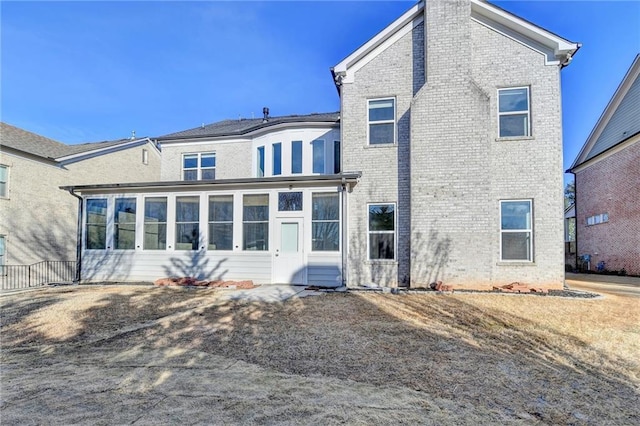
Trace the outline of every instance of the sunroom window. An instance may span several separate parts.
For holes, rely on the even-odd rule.
[[[188,197],[176,197],[176,241],[175,248],[178,250],[197,250],[199,245],[199,196],[192,196]]]
[[[209,197],[209,237],[208,250],[232,250],[233,242],[233,195],[218,195]]]
[[[312,193],[312,251],[338,251],[340,246],[339,235],[340,237],[339,226],[339,214],[340,210],[339,203],[339,195],[336,193]]]
[[[368,101],[368,121],[369,145],[390,144],[395,144],[395,99],[389,98],[387,99],[377,99]]]
[[[162,250],[166,249],[167,219],[167,197],[149,197],[145,198],[144,217],[144,242],[143,248],[146,250]]]
[[[243,195],[243,250],[249,250],[264,251],[268,250],[269,222],[269,194],[258,194],[254,195]]]
[[[86,199],[86,225],[85,248],[88,249],[106,249],[107,199]]]
[[[530,113],[529,90],[528,86],[527,87],[498,89],[499,117],[499,137],[525,137],[530,136]]]
[[[136,198],[116,198],[114,212],[114,249],[130,250],[135,248],[136,207]]]

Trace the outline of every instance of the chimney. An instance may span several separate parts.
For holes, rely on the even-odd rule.
[[[471,0],[426,0],[424,9],[426,49],[425,55],[426,79],[431,83],[451,84],[451,77],[467,80],[470,74],[471,50]]]
[[[264,123],[268,122],[270,117],[269,116],[269,109],[268,107],[264,107],[263,110],[263,123]]]

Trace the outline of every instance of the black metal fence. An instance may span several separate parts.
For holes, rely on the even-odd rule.
[[[15,289],[20,289],[40,286],[51,283],[58,282],[73,282],[75,275],[76,265],[76,261],[43,261],[30,265],[4,265],[0,266],[0,289],[4,290]]]

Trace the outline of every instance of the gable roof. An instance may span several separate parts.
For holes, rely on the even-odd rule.
[[[573,164],[570,170],[572,171],[577,167],[637,135],[640,134],[640,54],[638,54],[600,117]]]
[[[563,67],[569,64],[572,57],[581,45],[565,39],[543,28],[483,0],[471,0],[471,14],[470,18],[494,29],[502,34],[543,53],[547,64],[557,64]],[[338,90],[342,83],[352,82],[354,73],[360,68],[383,51],[397,40],[423,21],[425,2],[421,0],[393,22],[331,69]]]
[[[52,161],[67,163],[77,161],[93,156],[113,152],[114,150],[127,148],[151,142],[148,138],[130,139],[125,139],[73,145],[68,145],[2,122],[0,122],[0,141],[1,145],[38,157]]]
[[[263,118],[243,119],[236,120],[230,119],[221,121],[195,128],[169,134],[156,138],[156,140],[164,141],[178,139],[209,137],[234,136],[240,136],[262,129],[278,125],[292,123],[325,123],[329,124],[338,123],[340,116],[340,112],[332,112],[330,113],[316,113],[305,115],[292,115],[276,117],[271,117],[265,122]]]
[[[67,151],[67,145],[62,143],[31,132],[16,127],[0,121],[0,139],[1,145],[30,154],[47,159],[54,159],[59,156],[64,155]]]

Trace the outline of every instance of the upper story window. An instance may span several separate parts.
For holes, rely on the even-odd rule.
[[[257,148],[257,177],[264,177],[265,173],[265,146],[261,146]]]
[[[520,87],[518,88],[512,88],[498,89],[498,105],[499,127],[499,137],[526,137],[531,135],[530,126],[530,99],[528,87]]]
[[[282,143],[274,143],[272,146],[272,152],[273,174],[274,176],[282,174]]]
[[[395,144],[395,98],[389,98],[387,99],[376,99],[368,101],[368,121],[369,145],[388,144]]]
[[[314,140],[312,143],[313,158],[312,159],[312,173],[325,173],[325,145],[324,140]]]
[[[291,170],[292,174],[298,174],[302,173],[303,169],[303,160],[302,141],[292,141],[291,146]]]
[[[148,149],[142,149],[142,162],[144,165],[148,165],[149,161]]]
[[[8,169],[6,166],[0,165],[0,198],[7,198],[8,194]]]
[[[183,180],[187,181],[204,180],[211,180],[215,179],[216,158],[215,153],[199,153],[195,154],[183,154]]]
[[[532,227],[532,200],[510,200],[508,201],[500,201],[501,233],[501,260],[506,261],[532,261],[533,238]]]
[[[341,155],[340,157],[341,152],[340,141],[334,141],[334,167],[333,171],[335,175],[341,172]]]

